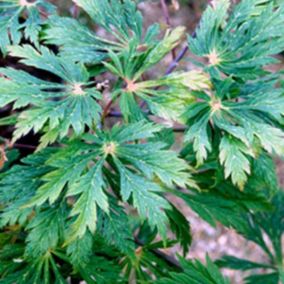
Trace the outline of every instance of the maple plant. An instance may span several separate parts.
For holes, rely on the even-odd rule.
[[[274,157],[284,155],[284,96],[282,72],[272,72],[270,66],[278,62],[284,49],[284,5],[282,1],[262,0],[243,0],[234,5],[228,0],[214,0],[208,5],[193,35],[187,35],[185,27],[172,27],[164,31],[156,24],[149,26],[144,21],[137,0],[74,0],[71,14],[66,10],[63,17],[50,1],[0,0],[0,42],[1,56],[0,81],[1,132],[0,213],[0,284],[75,283],[91,283],[224,284],[230,282],[221,272],[225,268],[245,271],[244,284],[271,284],[284,283],[284,269],[281,240],[284,229],[284,196],[277,180]],[[175,202],[180,199],[203,219],[213,226],[219,223],[234,229],[245,238],[259,246],[267,256],[267,260],[252,261],[227,255],[217,261],[208,256],[206,262],[189,259],[191,241],[190,222]],[[172,246],[179,246],[180,255],[169,255]],[[166,1],[161,1],[166,18],[169,23]],[[169,67],[165,58],[173,58]]]

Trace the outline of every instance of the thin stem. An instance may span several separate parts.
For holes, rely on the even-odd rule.
[[[178,67],[179,63],[183,58],[187,52],[189,48],[187,47],[189,46],[185,46],[180,52],[174,61],[173,60],[167,69],[165,75],[169,75],[171,73]]]
[[[119,111],[110,111],[108,115],[108,116],[113,117],[118,117],[116,118],[122,117],[122,113]]]
[[[163,14],[167,25],[170,26],[171,26],[171,24],[169,12],[167,5],[165,1],[166,0],[160,0],[160,1],[162,8]]]
[[[12,145],[16,148],[21,148],[35,150],[38,148],[36,146],[23,144],[16,143]]]
[[[110,111],[113,101],[112,98],[107,104],[104,109],[102,116],[102,123],[103,123],[105,119],[108,115]]]
[[[0,142],[3,142],[7,148],[14,148],[12,147],[18,148],[22,148],[34,150],[37,148],[36,146],[24,144],[15,143],[13,144],[9,144],[9,140],[5,138],[1,137],[0,138]]]

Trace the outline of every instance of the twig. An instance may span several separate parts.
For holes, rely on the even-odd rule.
[[[0,138],[0,142],[3,142],[6,148],[10,148],[10,149],[14,147],[15,148],[24,148],[33,150],[37,149],[37,146],[30,145],[17,143],[12,144],[9,140],[10,139],[8,139],[1,137]]]
[[[28,149],[35,150],[38,148],[36,146],[23,144],[16,143],[12,145],[16,148],[23,148]]]
[[[110,111],[108,115],[108,116],[113,117],[122,117],[122,113],[118,111]]]
[[[165,1],[166,0],[160,0],[160,1],[162,8],[163,14],[166,21],[166,23],[170,28],[171,24],[170,17],[167,5]]]
[[[103,123],[105,119],[108,115],[110,111],[111,105],[112,107],[113,100],[111,99],[107,104],[103,111],[102,117],[102,121]]]
[[[174,61],[173,60],[167,69],[165,75],[169,75],[171,73],[178,67],[179,63],[183,58],[187,52],[188,50],[188,46],[185,46],[180,52]]]

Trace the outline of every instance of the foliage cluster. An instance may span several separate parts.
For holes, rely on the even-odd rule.
[[[269,66],[278,62],[277,56],[284,50],[284,5],[281,1],[261,0],[243,0],[233,5],[227,0],[214,0],[206,9],[194,35],[187,35],[184,26],[161,31],[157,23],[146,28],[137,2],[133,0],[73,0],[80,17],[61,16],[49,1],[0,0],[0,45],[2,61],[6,63],[0,69],[0,107],[5,111],[0,120],[0,124],[6,132],[12,129],[12,137],[1,135],[0,210],[0,284],[75,283],[82,281],[89,283],[225,284],[230,282],[218,270],[223,267],[251,272],[244,280],[247,284],[270,284],[284,283],[284,265],[281,240],[284,229],[284,194],[277,182],[274,157],[284,155],[284,92],[281,72],[271,72]],[[184,258],[190,250],[191,240],[190,223],[175,203],[180,199],[213,227],[218,223],[233,229],[260,247],[267,256],[267,260],[256,262],[227,255],[214,262],[208,255],[206,263]],[[32,136],[37,146],[27,155],[17,149],[22,140]],[[163,58],[181,49],[181,53],[166,72],[162,73]],[[173,260],[162,251],[179,244],[183,255]],[[185,54],[184,60],[191,61],[191,69],[175,68]],[[182,145],[175,145],[182,139]]]

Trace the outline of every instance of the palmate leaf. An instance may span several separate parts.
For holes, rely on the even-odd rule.
[[[203,72],[194,70],[186,72],[176,72],[155,80],[140,81],[143,73],[156,64],[172,49],[179,44],[178,38],[183,35],[184,31],[183,27],[178,27],[165,35],[164,39],[159,45],[154,47],[145,54],[139,56],[135,56],[135,48],[125,51],[120,57],[111,51],[109,54],[112,62],[104,62],[105,67],[112,73],[117,76],[125,82],[124,87],[120,87],[114,90],[113,99],[119,98],[119,103],[121,111],[126,121],[138,121],[144,118],[144,114],[138,104],[138,99],[146,102],[150,109],[154,114],[163,118],[170,119],[176,121],[182,121],[181,115],[189,104],[194,100],[192,92],[207,89],[211,89],[211,83],[209,79],[209,75]]]
[[[35,256],[27,257],[24,253],[24,246],[17,244],[10,245],[6,245],[0,249],[0,270],[1,276],[0,283],[11,283],[23,283],[36,284],[40,282],[47,284],[51,283],[66,284],[70,282],[66,277],[66,268],[71,272],[71,268],[68,263],[70,258],[61,252],[54,251],[54,255],[48,252],[41,257]],[[92,237],[88,235],[86,236],[91,237],[88,242],[86,237],[79,243],[79,240],[73,244],[72,250],[69,250],[69,253],[76,253],[76,258],[80,258],[80,263],[74,262],[74,258],[71,258],[75,269],[72,274],[72,278],[78,277],[90,283],[106,283],[110,280],[116,283],[126,283],[121,273],[121,268],[117,263],[115,257],[110,255],[110,258],[113,257],[115,261],[106,257],[108,256],[94,255],[94,250],[91,250],[91,254],[84,258],[83,253],[79,254],[79,249],[82,250],[87,248],[86,243],[93,243]]]
[[[129,48],[124,50],[121,54],[117,54],[109,50],[109,55],[112,62],[104,62],[105,67],[109,69],[110,72],[118,76],[126,81],[126,83],[134,83],[140,78],[143,73],[155,65],[163,59],[172,49],[176,47],[181,43],[181,39],[185,32],[185,27],[178,27],[171,30],[167,30],[162,41],[160,41],[158,45],[154,45],[147,48],[145,52],[137,53],[138,44],[134,42],[129,42]],[[131,84],[128,86],[131,87]]]
[[[54,16],[50,18],[48,28],[44,33],[43,38],[47,44],[55,44],[60,46],[60,53],[65,59],[70,60],[77,61],[87,63],[94,63],[99,62],[107,56],[107,50],[111,48],[112,50],[117,51],[121,50],[123,48],[118,43],[99,37],[87,27],[82,25],[75,19]],[[68,29],[68,37],[66,37],[66,29]]]
[[[230,284],[229,280],[224,277],[208,256],[207,256],[206,260],[206,264],[202,264],[199,260],[194,261],[190,261],[180,258],[181,265],[184,272],[178,273],[170,273],[170,278],[156,281],[155,283],[160,284],[182,284],[186,283],[199,284]]]
[[[109,50],[120,53],[124,51],[132,41],[138,46],[149,47],[153,47],[156,41],[155,37],[159,31],[158,25],[154,25],[149,27],[144,37],[142,35],[142,27],[143,23],[141,14],[137,9],[135,1],[128,0],[126,1],[102,0],[76,0],[75,3],[89,14],[93,21],[106,30],[111,37],[105,38],[98,35],[90,29],[74,19],[66,18],[55,16],[50,18],[48,22],[48,27],[45,31],[43,37],[46,43],[51,44],[55,44],[60,46],[61,53],[66,58],[76,61],[93,64],[100,63],[102,59],[107,58]],[[68,37],[66,37],[66,31],[68,31]]]
[[[39,151],[21,160],[10,151],[10,143],[1,137],[1,160],[6,160],[4,150],[9,160],[0,171],[0,284],[21,284],[85,282],[90,283],[229,283],[207,256],[207,264],[180,259],[180,264],[162,252],[176,244],[182,247],[184,255],[188,252],[191,241],[189,220],[172,204],[171,194],[180,199],[203,219],[213,226],[219,223],[235,230],[261,247],[266,254],[268,261],[251,261],[226,255],[217,265],[253,272],[244,280],[247,284],[284,282],[282,247],[283,221],[283,193],[278,191],[273,155],[282,156],[284,151],[283,113],[284,105],[283,86],[278,85],[281,74],[268,74],[267,65],[276,61],[271,55],[281,52],[284,47],[283,35],[284,7],[281,1],[257,0],[244,0],[231,9],[229,0],[212,0],[195,34],[189,41],[195,57],[203,57],[198,69],[169,72],[177,66],[186,49],[174,59],[165,75],[153,75],[151,68],[158,67],[167,54],[176,49],[184,39],[185,27],[179,27],[167,30],[164,36],[158,37],[158,24],[144,29],[137,0],[74,0],[72,6],[79,20],[53,15],[52,6],[40,0],[35,2],[0,0],[0,48],[10,53],[0,71],[0,106],[10,116],[0,120],[0,124],[14,126],[5,129],[14,131],[12,143],[33,131],[40,140]],[[185,137],[186,145],[180,156],[169,148],[179,148],[180,134],[176,135],[174,127],[164,129],[148,120],[162,122],[160,118],[189,125]],[[101,116],[102,93],[105,89],[104,83],[95,82],[99,78],[111,78],[110,100]],[[113,126],[112,116],[121,116],[109,108],[119,105],[123,118],[123,126]],[[14,144],[25,155],[33,150],[19,142]],[[51,45],[50,49],[39,45],[40,40]],[[45,147],[55,141],[57,147]],[[18,45],[27,39],[31,44]],[[193,172],[190,164],[197,164]],[[78,14],[78,7],[84,11]]]
[[[231,176],[233,183],[242,189],[250,172],[250,160],[263,150],[271,154],[283,155],[284,147],[283,139],[284,134],[279,125],[282,119],[283,95],[279,89],[275,89],[271,94],[271,101],[268,102],[270,94],[266,88],[271,83],[263,81],[258,88],[252,87],[252,85],[244,86],[240,89],[238,85],[229,81],[220,83],[215,82],[214,86],[215,90],[215,94],[211,96],[204,93],[197,94],[198,101],[194,103],[190,104],[183,116],[189,126],[189,128],[185,136],[185,141],[193,142],[193,148],[196,153],[197,166],[201,164],[208,158],[208,152],[212,151],[213,147],[212,130],[218,137],[220,163],[224,166],[226,178]]]
[[[245,283],[260,283],[261,279],[265,279],[268,283],[275,283],[283,282],[282,262],[283,262],[281,239],[284,231],[284,225],[283,221],[284,211],[281,205],[283,201],[284,196],[282,191],[278,191],[271,203],[275,206],[273,210],[267,212],[249,213],[244,217],[245,225],[241,228],[235,225],[234,227],[238,232],[245,236],[245,238],[254,242],[263,250],[270,262],[260,262],[256,263],[248,260],[237,258],[233,256],[225,256],[217,262],[219,266],[242,270],[251,270],[255,273],[245,279]],[[273,272],[266,274],[259,274],[259,272],[254,272],[254,270],[259,268],[266,268]],[[272,246],[271,248],[267,243],[266,237],[268,237]]]
[[[264,74],[263,66],[275,62],[276,60],[270,56],[282,51],[284,47],[284,43],[282,33],[284,23],[283,12],[284,7],[281,3],[275,8],[273,1],[264,1],[244,0],[234,7],[231,14],[228,12],[231,1],[225,0],[220,1],[214,1],[212,5],[208,7],[203,16],[195,37],[189,37],[189,45],[193,53],[199,56],[206,57],[209,62],[209,68],[221,71],[226,74],[245,79],[255,78],[261,74]]]
[[[189,167],[170,150],[164,150],[164,144],[157,142],[151,142],[139,144],[132,144],[137,140],[153,137],[160,128],[152,124],[141,122],[123,127],[115,127],[109,132],[98,132],[96,136],[86,135],[85,142],[75,141],[52,154],[45,164],[50,168],[49,172],[39,178],[41,182],[34,196],[26,203],[25,208],[36,206],[42,206],[47,200],[52,206],[62,195],[66,198],[71,197],[75,198],[70,217],[74,217],[70,230],[70,241],[83,236],[88,230],[94,233],[97,227],[98,208],[104,211],[108,218],[112,218],[112,209],[109,204],[107,188],[110,186],[114,192],[118,191],[124,202],[130,202],[137,210],[142,220],[147,219],[150,225],[158,228],[160,232],[165,238],[167,217],[163,209],[170,209],[168,202],[163,196],[164,186],[172,187],[176,184],[181,186],[194,185],[190,178]],[[120,185],[115,188],[112,181],[115,177],[120,181]],[[115,176],[110,172],[109,166],[115,171]],[[161,156],[163,161],[161,164]]]
[[[68,135],[70,127],[77,136],[84,131],[87,125],[90,129],[99,119],[99,114],[101,109],[97,101],[101,96],[99,92],[93,87],[89,87],[89,79],[90,75],[85,67],[80,64],[75,64],[58,57],[45,47],[41,47],[39,51],[27,45],[22,46],[14,46],[9,49],[10,55],[22,58],[21,62],[27,65],[32,66],[50,72],[63,80],[62,83],[54,83],[39,79],[23,71],[9,68],[1,68],[0,73],[6,77],[0,79],[0,86],[1,94],[0,105],[4,106],[14,101],[14,109],[31,105],[31,108],[23,111],[19,117],[14,134],[14,141],[33,130],[36,133],[41,131],[45,134],[41,137],[41,149],[58,138],[62,138]]]
[[[51,170],[50,168],[44,164],[45,162],[53,152],[52,150],[45,150],[40,153],[28,157],[22,160],[23,165],[16,165],[9,170],[2,174],[0,184],[0,203],[4,205],[4,208],[0,216],[0,223],[1,227],[7,225],[24,224],[29,216],[33,211],[29,208],[23,209],[22,207],[32,196],[37,189],[42,183],[39,178]]]
[[[43,20],[41,16],[41,12],[49,14],[55,13],[55,8],[52,4],[47,1],[41,0],[33,3],[29,1],[25,0],[0,0],[0,39],[0,48],[2,52],[6,53],[7,47],[11,44],[19,44],[23,35],[22,31],[24,31],[25,38],[38,45],[38,38],[41,27]],[[23,15],[25,18],[24,22],[21,22],[20,19]]]
[[[131,36],[142,37],[142,15],[137,10],[135,2],[130,0],[123,1],[123,2],[111,0],[73,0],[73,2],[86,11],[94,21],[111,33],[120,40],[122,39],[128,41]]]
[[[184,105],[190,101],[192,97],[188,89],[196,89],[209,84],[208,76],[201,72],[190,72],[178,73],[156,80],[151,80],[140,82],[142,74],[159,62],[164,57],[175,47],[179,44],[184,33],[184,27],[178,27],[174,29],[167,31],[162,41],[157,45],[152,46],[142,53],[137,53],[137,44],[132,42],[127,50],[119,55],[109,51],[111,62],[104,62],[105,67],[112,73],[124,81],[126,86],[122,88],[120,87],[114,91],[113,96],[115,100],[119,95],[119,103],[122,114],[127,121],[139,121],[145,117],[138,105],[137,100],[139,98],[145,101],[153,112],[164,118],[170,118],[175,120],[179,120],[179,115],[178,111],[184,109]],[[167,87],[167,90],[159,91],[156,88]]]

